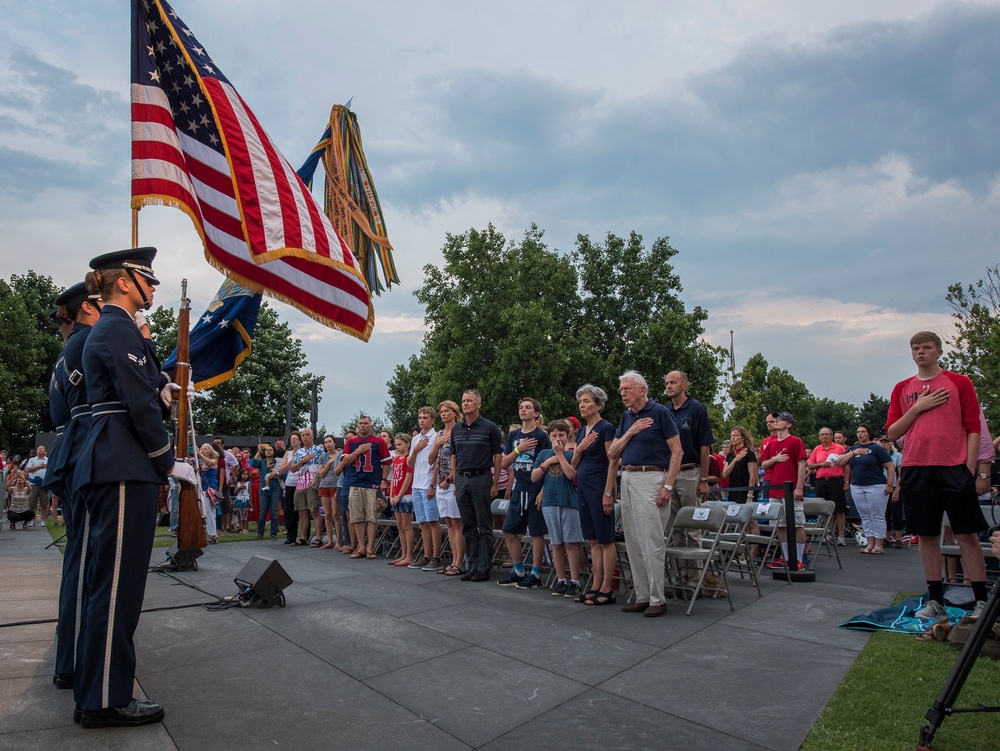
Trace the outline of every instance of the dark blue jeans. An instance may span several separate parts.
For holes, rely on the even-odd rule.
[[[279,527],[278,516],[279,504],[283,495],[280,490],[262,489],[260,492],[260,503],[259,514],[257,524],[257,529],[258,539],[263,537],[267,515],[270,513],[271,521],[271,538],[277,537]]]

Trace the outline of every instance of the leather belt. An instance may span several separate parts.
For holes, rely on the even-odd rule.
[[[459,470],[457,474],[466,478],[470,478],[479,476],[491,471],[488,469],[476,469],[472,470],[463,471]]]
[[[623,471],[632,472],[649,472],[656,471],[663,472],[667,471],[666,468],[660,466],[646,465],[623,465]]]
[[[685,463],[687,464],[682,464],[679,468],[680,471],[684,471],[694,469],[698,469],[700,464],[694,463]]]

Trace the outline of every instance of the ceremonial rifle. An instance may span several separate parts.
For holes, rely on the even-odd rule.
[[[182,293],[177,324],[177,361],[174,380],[181,388],[174,394],[178,399],[176,414],[176,458],[180,461],[189,460],[193,437],[193,425],[187,391],[191,375],[189,355],[190,301],[187,297],[187,279],[182,281]],[[179,549],[204,548],[208,545],[202,518],[199,489],[184,482],[180,482],[178,493],[178,531],[177,544]]]

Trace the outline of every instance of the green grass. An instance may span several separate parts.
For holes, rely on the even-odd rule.
[[[251,522],[249,526],[249,534],[243,535],[237,533],[227,534],[218,534],[217,539],[219,543],[247,542],[257,542],[256,523]],[[166,526],[158,526],[156,529],[153,547],[168,547],[176,543],[176,538],[170,538],[170,528]],[[270,541],[269,535],[270,524],[268,522],[264,540]]]
[[[915,749],[926,712],[937,698],[957,659],[958,650],[944,643],[918,641],[915,636],[885,632],[873,634],[815,724],[802,747],[802,751],[842,751],[846,749],[861,749],[867,751]],[[933,746],[938,751],[996,751],[1000,746],[1000,713],[952,715],[944,720],[935,735]],[[1000,662],[981,657],[976,662],[954,706],[1000,705]]]
[[[219,543],[246,542],[257,542],[256,529],[256,523],[250,522],[250,533],[246,535],[234,534],[225,534],[217,536]],[[156,526],[153,548],[168,547],[176,543],[176,538],[170,538],[170,528],[166,526]],[[49,520],[46,527],[53,540],[60,538],[65,532],[65,527],[61,525],[56,526]],[[268,522],[268,529],[264,539],[269,540],[269,532],[270,526]]]

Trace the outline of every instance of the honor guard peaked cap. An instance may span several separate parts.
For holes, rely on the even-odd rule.
[[[55,299],[56,306],[65,306],[70,307],[79,305],[86,301],[92,301],[100,298],[99,294],[88,292],[85,282],[78,282],[59,294]]]
[[[99,271],[118,269],[123,269],[142,276],[153,285],[159,285],[159,281],[155,276],[151,265],[158,250],[154,247],[142,247],[106,253],[91,260],[90,265],[91,269]]]

